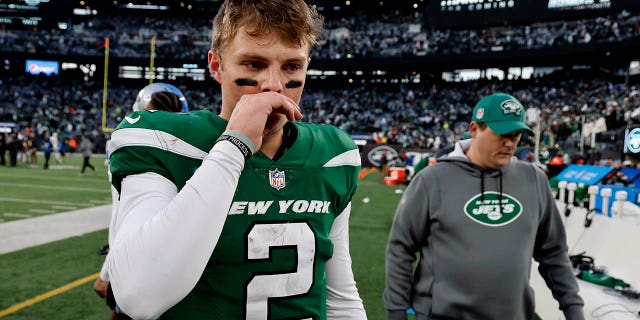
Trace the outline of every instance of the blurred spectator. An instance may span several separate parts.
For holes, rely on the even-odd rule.
[[[92,169],[93,173],[96,174],[96,169],[90,162],[93,146],[92,142],[85,136],[84,135],[81,137],[81,141],[79,146],[78,151],[82,153],[83,159],[83,164],[81,170],[80,175],[84,175],[85,170],[87,167]]]
[[[6,163],[5,154],[7,150],[7,139],[5,133],[0,132],[0,165],[5,166],[6,166]]]
[[[11,167],[16,167],[17,165],[17,160],[18,154],[22,148],[22,145],[18,137],[17,133],[13,132],[9,134],[9,137],[7,141],[7,147],[9,154],[9,162]]]
[[[47,135],[44,140],[43,145],[43,151],[45,159],[45,162],[43,167],[44,169],[48,169],[49,167],[49,163],[52,151],[53,151],[53,146],[50,137]]]
[[[26,144],[29,155],[30,161],[30,165],[35,166],[37,165],[37,140],[34,133],[30,132],[27,139]]]

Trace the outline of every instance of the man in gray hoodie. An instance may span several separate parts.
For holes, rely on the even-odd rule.
[[[545,174],[531,164],[516,159],[513,154],[523,133],[533,134],[524,121],[525,109],[517,99],[507,94],[497,93],[480,100],[475,107],[470,125],[471,139],[459,141],[452,152],[439,158],[436,165],[425,168],[412,180],[398,206],[391,231],[386,253],[386,286],[383,297],[389,319],[406,319],[406,310],[411,307],[416,311],[416,320],[429,319],[498,319],[529,320],[534,318],[534,295],[529,283],[532,256],[538,263],[540,272],[568,320],[584,320],[583,301],[578,294],[578,285],[568,256],[565,231]],[[418,252],[420,257],[414,272],[412,266]]]

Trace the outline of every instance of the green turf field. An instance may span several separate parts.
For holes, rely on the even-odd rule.
[[[110,312],[99,297],[92,290],[93,279],[62,293],[57,294],[2,317],[7,309],[78,280],[92,276],[98,273],[104,258],[95,252],[107,242],[107,232],[104,230],[7,254],[0,255],[0,318],[8,320],[108,319]],[[0,167],[0,219],[6,221],[71,210],[110,203],[110,196],[105,167],[98,155],[91,161],[98,170],[98,176],[89,172],[79,177],[81,157],[67,157],[64,166],[53,165],[52,169],[44,170],[40,166],[33,168],[25,164],[15,168]],[[395,208],[401,196],[397,190],[405,188],[384,186],[380,173],[373,173],[364,177],[353,201],[350,233],[353,268],[360,293],[370,320],[386,318],[381,298],[384,281],[384,250]],[[3,216],[7,212],[14,215]]]
[[[107,169],[104,163],[104,156],[94,156],[90,162],[98,171],[95,175],[88,168],[83,176],[79,176],[82,162],[82,155],[66,155],[63,163],[59,164],[52,157],[49,169],[43,170],[44,157],[39,154],[37,165],[19,163],[17,167],[0,166],[0,222],[21,219],[74,210],[111,203],[111,196],[107,176]]]

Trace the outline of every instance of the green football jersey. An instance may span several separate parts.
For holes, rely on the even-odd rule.
[[[298,134],[296,140],[280,159],[274,161],[259,152],[249,159],[241,175],[222,233],[203,274],[193,290],[181,301],[163,315],[162,319],[326,319],[326,306],[325,263],[332,257],[333,247],[329,235],[334,219],[347,207],[357,187],[359,167],[358,149],[349,136],[335,127],[294,122]],[[114,186],[119,189],[121,180],[128,175],[145,172],[155,172],[174,182],[181,189],[226,127],[227,121],[208,111],[195,111],[187,114],[141,111],[128,116],[113,134],[111,164]]]

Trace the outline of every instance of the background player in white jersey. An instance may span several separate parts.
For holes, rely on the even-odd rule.
[[[151,111],[184,112],[189,112],[187,100],[183,93],[176,87],[168,83],[159,82],[150,84],[141,89],[138,94],[135,101],[132,105],[132,111],[142,111],[146,110]],[[109,279],[107,271],[107,264],[105,263],[102,268],[100,275],[93,284],[94,291],[101,297],[107,299],[107,305],[112,309],[111,320],[127,319],[128,317],[122,314],[120,310],[115,304],[113,297],[113,293],[109,289]],[[112,205],[113,209],[112,219],[116,217],[119,203],[119,196],[116,189],[112,187],[113,199]],[[105,163],[109,166],[109,149],[110,139],[106,147],[106,158]],[[97,252],[100,254],[107,254],[109,251],[109,245],[107,245]],[[111,175],[109,171],[109,179],[111,182]]]
[[[322,18],[302,0],[234,0],[224,2],[214,21],[211,49],[208,56],[210,72],[222,88],[222,106],[220,116],[204,110],[187,113],[137,112],[127,117],[113,133],[111,145],[113,184],[119,193],[120,203],[115,219],[110,228],[111,250],[107,259],[107,268],[116,301],[125,313],[134,318],[203,319],[367,319],[351,270],[348,236],[348,222],[351,198],[356,190],[360,159],[357,147],[348,135],[334,127],[314,125],[292,121],[301,119],[299,108],[311,47],[322,32]]]

